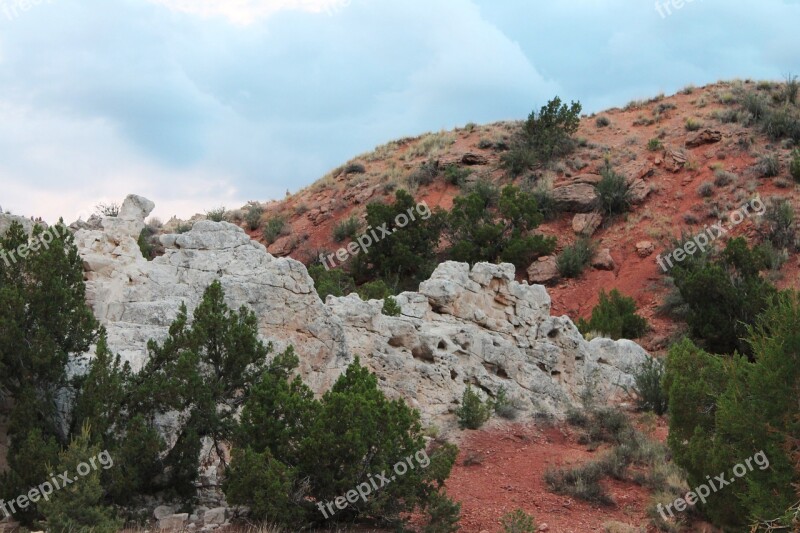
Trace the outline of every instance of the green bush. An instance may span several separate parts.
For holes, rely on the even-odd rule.
[[[286,219],[282,216],[275,216],[268,219],[263,226],[262,233],[263,237],[268,244],[272,244],[281,236],[287,234],[287,224]]]
[[[463,393],[461,404],[456,412],[461,429],[479,429],[491,416],[492,408],[488,402],[484,402],[477,393],[475,393],[469,384]]]
[[[502,163],[512,176],[518,176],[536,164],[546,164],[554,158],[565,155],[573,149],[573,142],[572,137],[577,131],[580,125],[580,114],[583,106],[578,102],[572,102],[569,106],[561,101],[560,97],[555,97],[537,112],[532,112],[529,116],[523,127],[522,133],[512,146],[509,152],[503,156]]]
[[[664,382],[669,397],[670,427],[668,442],[675,461],[687,471],[689,487],[707,483],[708,472],[729,472],[733,466],[760,452],[764,454],[747,474],[746,483],[736,483],[712,494],[701,510],[717,525],[729,531],[745,530],[751,523],[781,517],[798,500],[795,488],[800,480],[797,451],[800,443],[800,427],[797,422],[797,393],[800,376],[800,301],[796,292],[786,292],[772,299],[768,307],[748,333],[748,340],[754,350],[752,362],[742,357],[724,358],[704,352],[687,339],[673,346],[669,354]],[[769,461],[769,469],[763,466],[764,459]]]
[[[594,246],[589,239],[583,238],[577,241],[572,245],[565,248],[557,258],[557,267],[561,276],[568,278],[576,278],[580,276],[589,265],[594,255],[595,251]]]
[[[615,172],[608,162],[601,171],[601,179],[595,186],[596,191],[598,196],[600,209],[608,216],[624,213],[630,209],[631,201],[631,193],[626,178],[622,175]]]
[[[447,182],[460,187],[464,185],[467,179],[472,173],[471,169],[461,167],[455,164],[450,164],[445,167],[444,175]]]
[[[384,303],[382,309],[382,314],[389,316],[400,316],[402,311],[401,307],[399,305],[396,300],[393,296],[388,296],[384,299]]]
[[[688,312],[687,319],[691,335],[708,349],[717,353],[733,353],[735,349],[744,354],[751,354],[751,348],[744,340],[748,326],[754,324],[757,316],[764,310],[769,299],[776,291],[771,284],[760,276],[759,272],[766,268],[766,257],[757,250],[751,250],[743,238],[735,238],[730,241],[723,252],[710,256],[697,256],[677,264],[670,272]]]
[[[224,488],[231,503],[248,506],[258,519],[270,518],[296,530],[323,519],[317,503],[329,502],[368,481],[370,474],[390,471],[397,462],[409,457],[416,458],[420,468],[412,468],[363,501],[338,512],[327,520],[347,523],[356,519],[377,520],[402,525],[402,516],[434,503],[455,461],[457,449],[448,445],[426,451],[418,413],[399,400],[389,401],[378,386],[378,379],[356,360],[321,399],[317,400],[312,392],[295,374],[298,359],[292,352],[274,359],[242,409],[241,421],[234,443],[235,456]],[[422,464],[425,457],[429,460],[427,468]]]
[[[598,128],[606,127],[610,125],[611,123],[610,119],[608,117],[604,116],[598,116],[595,121]]]
[[[649,151],[657,151],[663,148],[663,144],[661,140],[657,138],[653,138],[648,141],[647,147]]]
[[[685,129],[688,131],[696,131],[700,129],[703,125],[699,120],[692,118],[687,118],[685,122]]]
[[[668,405],[668,399],[663,387],[664,367],[663,363],[657,359],[652,357],[648,357],[638,370],[634,374],[637,397],[638,408],[643,411],[651,411],[658,415],[662,415],[666,413]]]
[[[589,322],[579,319],[578,326],[579,330],[584,334],[596,332],[616,340],[621,338],[634,339],[641,337],[647,330],[647,321],[636,313],[637,307],[634,299],[624,296],[615,289],[608,295],[601,289],[598,305],[593,309]]]
[[[387,280],[396,290],[417,289],[420,282],[428,278],[437,264],[436,254],[444,225],[445,215],[438,210],[432,212],[425,204],[417,204],[412,196],[402,189],[395,192],[395,200],[393,204],[371,203],[367,206],[366,222],[369,227],[378,228],[384,226],[391,234],[372,243],[366,252],[358,255],[352,260],[352,271],[358,284],[379,279]],[[401,228],[397,225],[398,214],[410,218],[409,211],[416,218]]]
[[[339,268],[327,269],[322,265],[317,264],[309,267],[307,271],[314,282],[316,290],[320,298],[324,302],[330,294],[337,297],[346,296],[356,291],[355,283],[352,277],[343,270]]]
[[[355,238],[359,232],[361,227],[361,222],[354,216],[352,216],[336,224],[333,231],[333,237],[336,242],[342,242],[346,240]]]
[[[494,197],[490,190],[475,190],[469,194],[455,199],[453,208],[449,214],[447,227],[449,239],[452,245],[448,252],[449,257],[456,261],[466,262],[473,264],[483,261],[492,262],[500,261],[513,263],[517,268],[527,268],[537,257],[550,254],[555,249],[555,238],[530,233],[542,222],[543,218],[536,198],[531,193],[523,192],[511,184],[502,189],[495,208],[493,203]]]
[[[246,208],[245,221],[249,230],[254,231],[258,229],[261,225],[261,221],[264,211],[263,207],[257,204],[251,204]]]
[[[792,176],[795,181],[800,182],[800,149],[795,149],[792,153],[790,165],[790,172]]]
[[[74,477],[81,462],[87,465],[101,454],[102,449],[91,444],[90,431],[87,425],[71,443],[68,448],[59,454],[59,460],[55,472],[70,472],[75,479],[70,487],[55,491],[49,499],[39,504],[48,531],[87,533],[115,533],[121,530],[124,521],[117,518],[114,509],[103,504],[105,492],[101,483],[100,472],[96,468],[91,470],[87,476]]]
[[[206,212],[206,218],[211,221],[217,222],[221,222],[225,221],[226,210],[224,206],[214,209],[210,210]]]
[[[760,157],[757,166],[757,170],[760,176],[765,177],[774,177],[780,175],[780,162],[778,156],[774,154],[765,154]]]
[[[534,533],[538,530],[533,518],[521,509],[516,509],[515,511],[507,513],[501,518],[501,524],[503,528],[503,533]]]
[[[779,250],[787,250],[792,253],[797,247],[797,241],[795,216],[795,212],[791,201],[785,198],[772,198],[767,203],[765,211],[762,218],[763,232],[764,230],[766,240]]]
[[[459,522],[461,517],[461,504],[454,501],[443,492],[435,492],[431,496],[427,509],[428,522],[423,529],[423,533],[454,533],[460,530]]]

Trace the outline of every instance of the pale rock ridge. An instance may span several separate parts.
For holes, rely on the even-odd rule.
[[[138,368],[145,362],[148,339],[163,340],[183,301],[191,314],[207,285],[219,278],[231,307],[249,306],[258,316],[260,335],[280,348],[292,343],[300,357],[302,375],[317,394],[326,391],[356,355],[378,376],[380,384],[390,397],[401,397],[420,410],[426,423],[453,424],[452,415],[468,382],[491,396],[504,387],[518,410],[560,416],[589,389],[601,400],[614,398],[633,383],[632,372],[648,354],[631,341],[584,340],[568,317],[550,317],[550,299],[543,286],[515,282],[512,265],[442,263],[417,292],[406,292],[396,297],[403,313],[397,318],[381,314],[382,301],[363,302],[355,295],[321,301],[304,266],[293,259],[275,258],[237,226],[223,222],[200,221],[186,234],[161,236],[166,254],[148,263],[140,254],[136,240],[154,204],[142,197],[128,196],[118,217],[104,217],[100,229],[87,228],[76,231],[75,240],[85,264],[88,301],[109,335],[109,346]]]

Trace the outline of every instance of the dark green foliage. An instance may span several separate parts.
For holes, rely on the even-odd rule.
[[[625,176],[619,174],[614,171],[609,162],[605,162],[607,163],[601,171],[601,179],[595,186],[598,197],[599,205],[600,209],[607,215],[611,216],[623,213],[630,209],[631,201],[631,193]]]
[[[610,126],[611,122],[609,118],[605,116],[598,116],[595,121],[597,127],[600,128]]]
[[[0,236],[0,334],[0,397],[6,410],[2,414],[9,418],[8,432],[10,440],[7,456],[9,470],[0,477],[0,498],[9,499],[26,492],[47,478],[46,463],[54,464],[60,447],[69,443],[69,436],[63,430],[63,415],[56,408],[56,397],[68,384],[67,365],[78,361],[96,338],[96,322],[86,302],[82,261],[77,252],[71,233],[61,222],[45,232],[40,225],[34,229],[32,243],[39,243],[38,249],[17,249],[30,242],[21,225],[13,222],[5,236]],[[28,525],[36,516],[36,506],[31,506],[16,517]]]
[[[367,206],[367,223],[380,238],[371,244],[366,253],[360,254],[353,259],[353,271],[358,283],[378,279],[391,280],[400,289],[415,288],[432,273],[436,264],[436,253],[444,223],[445,215],[438,211],[432,213],[426,206],[417,204],[411,195],[402,190],[397,190],[393,204],[372,203]],[[396,224],[399,214],[408,219],[408,224],[401,228]],[[382,237],[381,227],[391,234]]]
[[[461,167],[455,164],[450,164],[445,167],[444,173],[446,181],[451,184],[461,187],[466,183],[466,179],[473,173],[470,169]]]
[[[477,393],[476,394],[468,384],[462,396],[461,404],[456,411],[461,429],[470,429],[475,430],[480,428],[491,416],[493,408],[490,402],[484,402]]]
[[[507,513],[501,518],[501,524],[503,527],[503,533],[533,533],[537,531],[536,525],[533,518],[521,509],[516,509],[515,511]]]
[[[235,457],[224,488],[231,503],[249,506],[256,517],[295,528],[324,519],[314,502],[328,502],[367,481],[369,475],[389,471],[399,461],[422,454],[431,459],[428,468],[419,463],[381,490],[337,513],[331,520],[342,521],[370,518],[399,523],[401,515],[427,503],[448,476],[456,457],[455,447],[445,446],[425,454],[418,413],[410,409],[401,401],[388,401],[378,387],[377,378],[356,360],[325,395],[318,401],[299,377],[291,378],[298,361],[292,352],[286,352],[272,362],[243,408],[240,428],[235,439]]]
[[[346,165],[343,171],[344,174],[362,174],[366,173],[366,168],[363,164],[359,163],[351,163]]]
[[[792,153],[791,157],[790,166],[790,173],[793,178],[796,182],[800,182],[800,149],[795,149]]]
[[[523,126],[522,134],[516,140],[510,151],[503,156],[503,163],[511,175],[515,177],[537,164],[544,164],[556,157],[565,155],[571,151],[573,147],[572,137],[580,125],[581,104],[573,101],[571,105],[563,104],[559,97],[555,97],[537,112],[532,112]]]
[[[278,215],[269,218],[265,223],[262,230],[263,237],[268,244],[272,244],[281,236],[287,234],[288,231],[286,219],[282,216]]]
[[[494,412],[503,418],[510,420],[516,419],[517,411],[512,402],[508,397],[506,389],[502,386],[496,394],[494,399],[491,402],[491,406]]]
[[[599,304],[592,310],[591,319],[587,322],[582,319],[578,320],[578,328],[583,333],[596,332],[616,340],[623,338],[628,339],[635,339],[641,337],[647,330],[647,321],[636,313],[637,307],[634,299],[623,295],[618,290],[614,289],[608,295],[601,289]]]
[[[251,204],[246,207],[245,221],[249,230],[254,231],[258,229],[261,225],[261,220],[264,210],[260,205],[256,204]]]
[[[712,258],[697,256],[676,264],[670,273],[688,310],[687,322],[693,337],[704,344],[707,349],[716,353],[731,353],[735,350],[748,355],[751,351],[749,346],[744,340],[747,326],[755,323],[755,319],[766,307],[767,302],[776,289],[758,273],[766,267],[766,256],[757,249],[751,250],[743,238],[731,239],[724,251]]]
[[[75,476],[81,463],[89,464],[90,459],[95,459],[102,451],[100,447],[91,444],[90,430],[87,425],[72,442],[67,449],[60,453],[58,462],[55,466],[54,472],[69,472],[74,479],[73,483],[53,493],[49,500],[39,502],[40,510],[46,521],[46,530],[58,532],[93,533],[115,533],[121,529],[122,521],[117,518],[113,508],[103,504],[104,491],[98,469],[93,468],[87,476]],[[105,464],[101,467],[96,461],[99,469],[105,468]]]
[[[454,533],[460,530],[459,522],[461,517],[461,504],[454,501],[443,491],[432,493],[427,509],[428,522],[423,529],[423,533]]]
[[[586,238],[581,238],[572,245],[565,248],[557,258],[557,267],[561,276],[568,278],[578,278],[588,266],[594,256],[595,248],[592,242]]]
[[[653,138],[648,141],[647,147],[649,151],[657,151],[663,148],[663,144],[661,140],[657,138]]]
[[[767,204],[762,220],[764,236],[766,240],[779,250],[787,250],[792,253],[797,247],[797,233],[794,208],[790,200],[783,198],[773,198]]]
[[[229,309],[224,300],[224,292],[220,283],[216,280],[206,290],[189,327],[186,306],[182,306],[176,319],[170,327],[169,336],[163,343],[150,342],[148,346],[149,358],[144,368],[137,376],[136,407],[145,412],[162,412],[177,411],[185,413],[187,421],[179,430],[177,442],[164,460],[170,471],[166,478],[168,486],[182,496],[187,497],[195,493],[193,483],[197,475],[200,440],[206,436],[214,442],[219,454],[221,450],[220,444],[233,436],[236,425],[236,411],[248,397],[263,369],[269,349],[258,339],[258,323],[254,313],[243,307],[237,312]]]
[[[780,517],[798,499],[794,488],[800,480],[796,452],[800,434],[797,400],[800,390],[800,305],[797,292],[776,295],[755,326],[748,329],[748,338],[753,351],[753,362],[742,357],[726,358],[706,353],[687,340],[673,346],[669,355],[664,383],[669,395],[670,425],[669,444],[676,462],[686,470],[690,487],[705,482],[708,472],[729,472],[733,466],[763,450],[765,456],[746,474],[746,482],[737,482],[713,494],[703,509],[710,519],[727,530],[740,530],[750,523]],[[764,467],[764,458],[769,460],[769,468]]]
[[[384,304],[382,309],[382,313],[388,316],[400,316],[401,312],[401,308],[393,296],[387,296],[384,300]]]
[[[146,226],[141,232],[138,238],[137,243],[142,254],[145,259],[150,260],[153,258],[154,252],[153,246],[150,240],[152,235]]]
[[[393,295],[391,290],[387,284],[382,280],[378,280],[373,282],[369,282],[359,287],[357,291],[361,299],[365,301],[370,300],[378,300],[386,298]]]
[[[474,264],[481,261],[494,262],[500,261],[513,263],[517,268],[527,268],[537,257],[551,253],[555,247],[555,238],[530,233],[544,220],[537,202],[532,194],[520,190],[511,184],[502,189],[495,208],[494,203],[495,195],[484,188],[456,198],[448,219],[448,233],[452,245],[448,253],[453,260],[467,262]]]
[[[361,225],[359,220],[356,217],[352,216],[336,224],[333,231],[333,237],[336,242],[342,242],[346,240],[355,238],[359,231]]]
[[[308,273],[314,281],[317,292],[320,297],[324,302],[329,294],[338,297],[345,296],[355,291],[355,283],[352,277],[340,268],[336,268],[328,270],[323,266],[318,264],[308,267]]]
[[[660,360],[652,357],[648,357],[638,370],[634,373],[638,408],[643,411],[650,411],[660,416],[666,413],[668,405],[668,399],[663,386],[664,366]]]

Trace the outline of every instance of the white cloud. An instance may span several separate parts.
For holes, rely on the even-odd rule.
[[[350,5],[352,0],[148,0],[151,2],[166,7],[171,10],[179,12],[208,18],[217,17],[224,17],[234,24],[243,25],[248,25],[281,11],[298,10],[313,13],[326,13],[331,14]]]

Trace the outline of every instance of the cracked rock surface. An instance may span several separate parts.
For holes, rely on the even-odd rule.
[[[207,286],[219,278],[232,309],[245,305],[256,313],[262,338],[275,344],[277,350],[293,343],[301,361],[300,372],[317,394],[326,391],[357,355],[377,376],[388,397],[402,398],[422,412],[423,422],[452,426],[456,409],[467,383],[493,397],[503,387],[517,409],[530,415],[562,415],[588,391],[600,403],[617,399],[633,384],[632,373],[648,354],[633,341],[585,340],[568,317],[550,317],[550,298],[544,286],[515,282],[513,265],[442,263],[417,292],[405,292],[396,298],[403,312],[396,318],[381,314],[382,301],[362,301],[356,294],[321,302],[303,263],[270,255],[264,246],[251,240],[240,227],[224,222],[200,221],[186,234],[161,236],[166,254],[148,263],[142,256],[136,243],[145,219],[153,209],[152,201],[129,195],[118,218],[104,218],[100,227],[79,229],[74,237],[85,266],[88,302],[109,334],[109,346],[137,369],[145,362],[148,339],[163,340],[183,301],[191,314]]]

